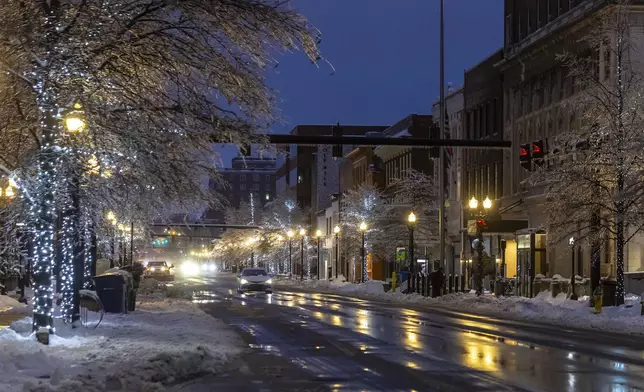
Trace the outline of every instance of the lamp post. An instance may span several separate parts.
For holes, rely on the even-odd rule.
[[[361,248],[362,270],[362,275],[361,282],[363,283],[365,282],[367,273],[367,269],[365,257],[365,233],[367,229],[367,225],[364,221],[360,223],[359,229],[361,233]]]
[[[475,275],[476,295],[479,296],[483,294],[483,252],[484,248],[483,239],[483,229],[486,224],[485,220],[487,212],[492,206],[492,202],[487,196],[482,204],[482,208],[480,208],[478,200],[473,196],[469,202],[469,209],[477,215],[476,226],[476,240],[475,249],[477,253],[476,273]]]
[[[339,260],[339,239],[340,227],[341,226],[337,225],[334,227],[335,241],[335,246],[336,250],[335,255],[335,276],[336,280],[338,278]]]
[[[415,291],[415,281],[414,276],[415,272],[414,249],[414,228],[417,219],[415,213],[411,211],[407,218],[408,225],[409,229],[409,255],[410,259],[409,263],[410,267],[410,276],[409,280],[411,283],[411,292]]]
[[[302,227],[299,232],[299,233],[301,237],[301,263],[300,272],[301,280],[305,279],[304,278],[304,241],[306,234],[306,230]]]
[[[315,236],[317,240],[317,278],[319,281],[320,277],[320,239],[322,235],[322,233],[320,229],[316,230]]]
[[[289,278],[292,278],[292,252],[292,237],[294,236],[294,232],[292,230],[288,230],[287,233],[288,240],[289,254]]]
[[[578,298],[575,292],[575,239],[574,237],[570,237],[569,242],[569,244],[571,248],[571,280],[570,278],[571,294],[570,299],[573,300],[577,300]]]

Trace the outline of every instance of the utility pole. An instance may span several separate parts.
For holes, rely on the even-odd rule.
[[[440,147],[439,152],[439,217],[439,222],[438,226],[439,230],[440,253],[440,263],[446,267],[445,250],[445,229],[444,225],[445,215],[445,192],[444,179],[445,173],[444,160],[445,154],[444,147]],[[440,0],[440,138],[445,138],[445,98],[444,41],[444,0]],[[452,262],[452,268],[454,267]]]

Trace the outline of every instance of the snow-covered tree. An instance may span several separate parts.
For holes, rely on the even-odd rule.
[[[273,0],[185,0],[179,1],[157,0],[7,0],[0,3],[0,64],[4,94],[0,94],[0,125],[10,131],[22,144],[7,149],[28,153],[27,158],[21,159],[25,200],[31,212],[29,224],[35,231],[33,268],[35,285],[34,328],[53,332],[52,309],[52,286],[54,222],[59,212],[57,189],[61,179],[54,170],[65,155],[86,153],[101,167],[129,170],[131,181],[124,181],[110,192],[130,192],[143,198],[156,192],[176,196],[180,200],[209,200],[209,195],[193,180],[198,169],[216,176],[208,159],[212,141],[248,144],[256,128],[263,126],[274,118],[273,94],[266,85],[262,72],[275,64],[274,52],[301,47],[314,62],[319,59],[316,43],[316,33],[301,15],[289,8],[288,2]],[[75,109],[75,104],[81,104],[89,142],[80,144],[66,137],[63,118]]]
[[[644,115],[641,108],[644,103],[644,69],[635,39],[640,35],[633,34],[631,22],[635,16],[630,13],[628,1],[620,0],[599,13],[588,25],[591,29],[578,43],[576,52],[563,54],[560,59],[569,72],[566,77],[578,92],[560,109],[568,115],[570,126],[564,133],[561,128],[550,148],[550,152],[545,162],[537,162],[538,171],[530,179],[530,183],[546,187],[545,209],[549,214],[550,237],[556,242],[572,237],[586,238],[593,251],[591,258],[593,287],[599,284],[599,240],[610,237],[614,244],[617,283],[616,304],[624,304],[624,250],[628,241],[644,227],[644,161],[641,152],[644,147]],[[602,62],[608,71],[600,72]]]

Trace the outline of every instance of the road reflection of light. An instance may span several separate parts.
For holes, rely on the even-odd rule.
[[[401,313],[406,316],[418,316],[419,314],[420,313],[414,310],[408,309],[401,309]]]
[[[572,391],[576,390],[575,385],[576,387],[576,377],[574,373],[568,373],[568,390]]]
[[[613,365],[615,369],[620,370],[624,370],[625,368],[625,364],[620,362],[613,362]]]
[[[311,298],[312,297],[315,300],[319,300],[323,297],[319,294],[312,294]]]
[[[245,306],[246,304],[246,302],[245,301],[241,301],[242,306]]]
[[[414,369],[418,369],[419,365],[411,361],[407,361],[406,364],[407,367]]]
[[[322,320],[324,318],[324,314],[321,312],[317,311],[313,313],[314,317],[315,317],[320,320]]]
[[[333,304],[329,307],[334,310],[339,310],[341,308],[339,304]]]
[[[419,341],[419,338],[416,332],[407,330],[406,334],[405,339],[403,343],[408,349],[413,349],[417,350],[422,348],[422,346]]]
[[[272,294],[268,294],[267,297],[267,302],[268,304],[272,304],[273,303],[272,300]]]
[[[369,329],[370,321],[370,317],[368,312],[366,311],[359,311],[358,318],[357,317],[358,323],[358,329],[361,330],[367,330]]]
[[[296,304],[295,303],[294,301],[288,301],[287,303],[286,301],[286,306],[291,307],[292,307]]]
[[[332,318],[332,324],[335,326],[342,326],[342,321],[340,316],[334,315]]]
[[[361,351],[365,351],[367,350],[367,346],[365,345],[361,345],[360,348]]]
[[[479,370],[488,371],[498,371],[499,369],[495,360],[498,353],[498,348],[495,346],[470,340],[467,344],[467,355],[465,358],[465,365]]]
[[[568,360],[569,359],[573,359],[574,358],[574,354],[573,352],[569,352],[567,355]]]
[[[229,295],[232,295],[233,294],[233,290],[231,289],[229,289],[228,292]]]
[[[317,307],[322,307],[323,305],[323,303],[317,300],[313,301],[313,304]]]

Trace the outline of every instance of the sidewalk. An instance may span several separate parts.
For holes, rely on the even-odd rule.
[[[241,353],[244,346],[238,335],[222,322],[204,313],[187,299],[168,299],[162,289],[142,297],[137,305],[137,311],[127,314],[107,314],[96,330],[83,327],[75,329],[58,322],[49,346],[40,345],[31,334],[31,318],[23,315],[8,328],[0,329],[0,390],[4,392],[63,392],[75,390],[108,391],[159,391],[170,385],[202,375],[215,373],[229,361]],[[18,316],[3,312],[0,317],[7,320]]]
[[[469,293],[451,293],[438,298],[423,297],[417,294],[385,293],[381,281],[371,281],[361,284],[312,280],[303,282],[287,280],[278,280],[274,285],[277,290],[300,290],[306,292],[316,292],[346,296],[362,299],[402,305],[420,309],[466,312],[473,315],[494,317],[512,321],[525,321],[560,327],[618,332],[623,334],[644,335],[644,318],[640,314],[640,296],[627,295],[626,305],[618,307],[605,307],[600,315],[594,314],[587,300],[573,301],[566,299],[565,294],[552,298],[549,291],[541,293],[534,298],[514,297],[496,297],[492,295],[477,296]]]

